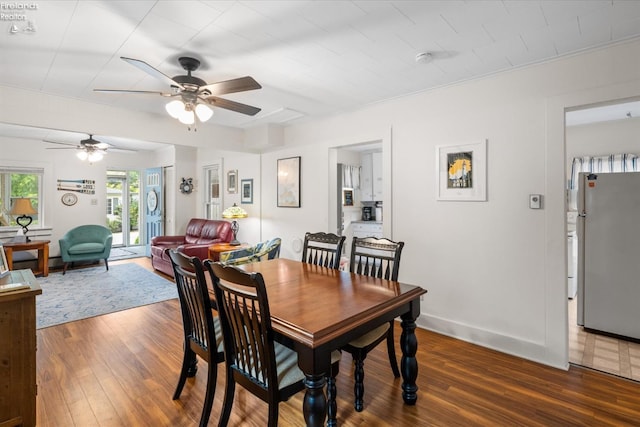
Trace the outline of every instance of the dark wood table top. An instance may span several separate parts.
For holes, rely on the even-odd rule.
[[[427,291],[417,286],[363,276],[287,259],[281,258],[243,265],[242,268],[251,272],[259,272],[263,275],[267,289],[270,310],[274,330],[308,347],[313,348],[325,344],[370,321],[379,317],[382,312],[390,312],[418,298]]]
[[[17,250],[27,250],[32,249],[37,247],[41,247],[51,242],[48,240],[31,240],[28,242],[8,242],[0,243],[0,245],[11,248]]]

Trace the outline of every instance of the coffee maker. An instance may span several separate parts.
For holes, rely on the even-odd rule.
[[[365,221],[371,221],[375,220],[373,208],[372,206],[363,206],[362,209],[362,220]]]

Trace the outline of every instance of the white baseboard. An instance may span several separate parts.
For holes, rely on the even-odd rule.
[[[558,364],[551,361],[547,360],[548,349],[543,344],[497,333],[472,326],[425,314],[421,314],[416,321],[417,326],[437,333],[508,354],[535,362],[554,367],[559,369],[568,370],[569,364]]]

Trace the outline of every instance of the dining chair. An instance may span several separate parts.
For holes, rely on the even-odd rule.
[[[368,237],[364,238],[354,237],[351,248],[350,263],[350,272],[393,281],[397,281],[402,250],[405,242],[395,242],[385,238]],[[354,371],[355,384],[354,389],[355,400],[354,405],[355,410],[359,412],[363,410],[364,382],[364,361],[368,353],[380,343],[386,339],[389,360],[393,373],[396,378],[400,377],[394,343],[394,321],[393,320],[376,328],[341,348],[352,355],[355,364]]]
[[[211,276],[216,300],[218,304],[223,334],[224,349],[226,362],[226,385],[223,406],[219,426],[223,427],[228,424],[233,403],[236,382],[269,405],[268,427],[276,427],[278,423],[279,404],[305,388],[303,372],[299,369],[296,352],[274,340],[271,318],[266,288],[263,277],[260,273],[249,273],[236,266],[206,260],[205,265]],[[336,426],[336,396],[335,379],[337,375],[341,353],[335,350],[331,355],[327,385],[328,389],[328,426]]]
[[[343,246],[345,240],[345,236],[339,236],[335,234],[322,232],[314,233],[307,232],[305,235],[302,258],[303,262],[331,268],[335,269],[339,269]]]
[[[218,316],[213,315],[211,299],[209,293],[202,263],[197,257],[189,257],[172,249],[168,249],[168,255],[171,260],[174,272],[174,279],[177,287],[183,321],[184,339],[184,355],[179,380],[173,396],[173,400],[179,399],[187,378],[195,376],[197,369],[197,355],[206,361],[208,368],[206,392],[199,425],[202,427],[207,426],[209,420],[214,398],[217,378],[217,364],[224,361],[224,352],[222,338],[222,331]]]

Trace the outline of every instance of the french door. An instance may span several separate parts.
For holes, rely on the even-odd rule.
[[[140,195],[140,172],[134,171],[108,170],[106,184],[107,204],[106,221],[113,234],[113,247],[120,247],[137,246],[141,244],[140,239],[139,226],[141,217],[139,209]]]

